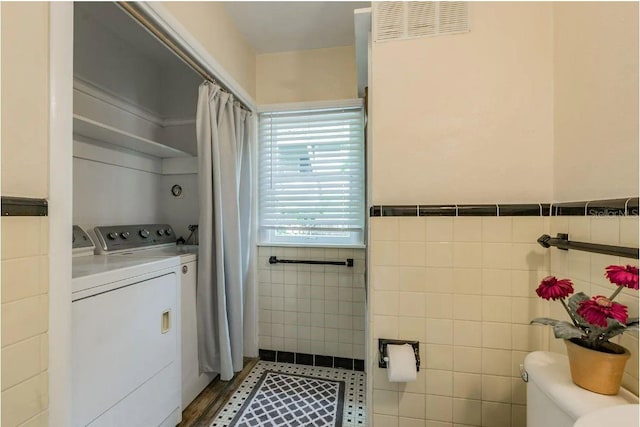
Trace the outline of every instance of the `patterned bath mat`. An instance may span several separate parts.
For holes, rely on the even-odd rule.
[[[231,422],[229,427],[284,427],[305,426],[328,427],[342,427],[345,385],[344,381],[313,377],[267,370],[263,373],[251,394]]]

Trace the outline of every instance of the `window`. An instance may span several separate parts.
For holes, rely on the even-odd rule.
[[[352,107],[289,111],[265,112],[260,114],[259,230],[261,244],[298,244],[323,246],[336,245],[363,245],[364,227],[364,115],[362,106]]]

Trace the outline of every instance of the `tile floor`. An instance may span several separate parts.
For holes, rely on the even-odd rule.
[[[342,427],[362,427],[366,425],[365,378],[364,372],[346,370],[342,369],[326,368],[275,362],[260,361],[252,370],[240,386],[234,393],[227,404],[223,407],[211,425],[211,427],[227,427],[237,412],[242,406],[264,371],[269,370],[329,379],[345,381],[345,396],[343,422]]]

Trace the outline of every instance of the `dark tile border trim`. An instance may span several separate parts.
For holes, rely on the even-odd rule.
[[[2,216],[48,216],[48,203],[46,199],[27,198],[2,196],[1,199],[1,204]]]
[[[364,360],[360,359],[343,358],[335,356],[317,355],[302,353],[297,353],[282,351],[259,349],[259,356],[260,360],[276,362],[292,363],[310,366],[338,368],[359,371],[364,371]]]
[[[447,216],[451,217],[462,216],[552,216],[638,216],[640,213],[638,197],[603,200],[557,203],[553,204],[545,203],[520,204],[450,205],[394,205],[390,206],[380,205],[371,206],[369,210],[370,217],[398,216]]]

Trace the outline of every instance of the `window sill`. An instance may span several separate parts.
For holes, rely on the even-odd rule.
[[[312,244],[292,243],[274,243],[262,242],[255,245],[258,247],[277,247],[300,248],[318,248],[341,249],[366,249],[367,247],[365,244],[349,245]]]

